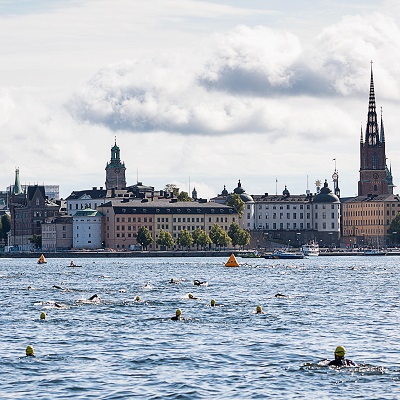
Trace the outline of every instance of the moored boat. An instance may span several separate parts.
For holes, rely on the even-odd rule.
[[[277,250],[279,251],[275,251],[271,254],[264,257],[266,258],[271,259],[303,259],[304,257],[304,253],[302,252],[292,252],[285,250]]]
[[[372,248],[374,249],[368,249],[364,251],[363,255],[368,256],[385,256],[387,253],[384,251],[378,249]]]
[[[302,246],[302,252],[303,252],[305,256],[319,256],[320,253],[319,246],[317,243],[310,243]]]

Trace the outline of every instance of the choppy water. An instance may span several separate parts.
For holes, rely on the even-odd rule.
[[[244,264],[241,268],[224,268],[225,258],[182,259],[81,259],[82,268],[68,268],[68,259],[49,259],[47,265],[40,266],[30,259],[0,259],[0,345],[2,357],[0,363],[0,399],[32,399],[195,399],[206,398],[225,399],[238,398],[313,399],[344,398],[367,399],[400,399],[400,372],[399,293],[400,257],[321,257],[313,259],[291,260],[238,259]],[[332,358],[334,349],[338,344],[347,347],[347,357],[358,363],[360,367],[335,369],[317,364],[323,359]],[[176,322],[169,320],[179,306],[186,321]],[[36,357],[24,357],[27,344],[34,345]],[[102,298],[100,304],[84,301],[96,293]],[[209,287],[193,286],[193,279],[207,280]],[[254,312],[257,305],[262,305],[266,314],[257,316]],[[208,305],[212,298],[224,306],[212,308]],[[48,314],[45,322],[38,319],[42,310]],[[188,300],[187,293],[192,293],[202,300]],[[171,278],[183,280],[178,284],[168,284]],[[138,294],[144,302],[134,302]],[[276,298],[278,292],[289,297]],[[63,308],[54,307],[54,302],[59,303]]]

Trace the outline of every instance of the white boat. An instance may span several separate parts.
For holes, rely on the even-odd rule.
[[[302,250],[305,256],[319,256],[320,253],[319,246],[317,243],[309,243],[311,244],[306,244],[302,246]]]
[[[277,250],[272,253],[272,254],[264,256],[264,258],[271,259],[303,259],[304,257],[304,253],[302,252],[291,252],[288,250]]]

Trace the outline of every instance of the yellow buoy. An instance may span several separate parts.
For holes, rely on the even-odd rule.
[[[234,254],[232,253],[229,259],[226,263],[225,266],[228,267],[239,267],[239,263],[238,263]]]

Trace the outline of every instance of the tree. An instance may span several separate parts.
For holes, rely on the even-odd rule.
[[[394,243],[399,243],[400,241],[400,213],[396,213],[398,214],[393,219],[388,230],[388,234],[389,234],[391,238]]]
[[[186,202],[190,202],[192,200],[191,197],[189,197],[188,193],[184,191],[183,191],[178,194],[177,199],[180,201]]]
[[[216,224],[214,224],[211,229],[209,235],[213,243],[217,246],[221,246],[226,247],[230,242],[231,244],[231,240],[227,233],[220,226]]]
[[[137,243],[139,243],[145,251],[147,248],[153,241],[153,239],[151,233],[148,229],[148,228],[141,226],[138,231],[136,239]]]
[[[227,205],[233,207],[237,212],[240,218],[243,216],[244,212],[245,204],[243,200],[241,198],[239,194],[234,194],[230,196],[227,202]]]
[[[233,222],[232,222],[229,228],[228,233],[228,234],[231,239],[233,247],[234,246],[236,246],[240,243],[238,243],[240,232],[242,229],[237,223]]]
[[[163,230],[161,230],[158,236],[156,243],[161,246],[165,246],[167,248],[173,247],[175,243],[171,233]]]
[[[33,234],[32,238],[29,238],[30,243],[32,243],[36,249],[38,249],[42,247],[42,236],[40,235]]]
[[[174,184],[166,184],[164,190],[165,192],[169,193],[173,193],[174,196],[177,196],[179,193],[179,188]]]
[[[233,222],[230,226],[229,229],[228,234],[232,241],[233,246],[240,246],[243,248],[250,243],[250,239],[251,237],[249,233],[245,230],[241,228],[238,224]]]
[[[185,229],[181,231],[180,231],[177,242],[180,246],[185,247],[189,250],[189,249],[192,245],[194,241],[192,236],[190,232]]]
[[[11,229],[11,219],[9,215],[5,214],[1,217],[1,237],[5,239],[7,239],[8,235],[8,233]]]
[[[196,244],[197,245],[201,247],[204,250],[206,246],[209,246],[212,242],[212,241],[209,235],[203,230],[199,229],[200,232],[199,233],[195,242]],[[194,236],[193,233],[192,236]]]

